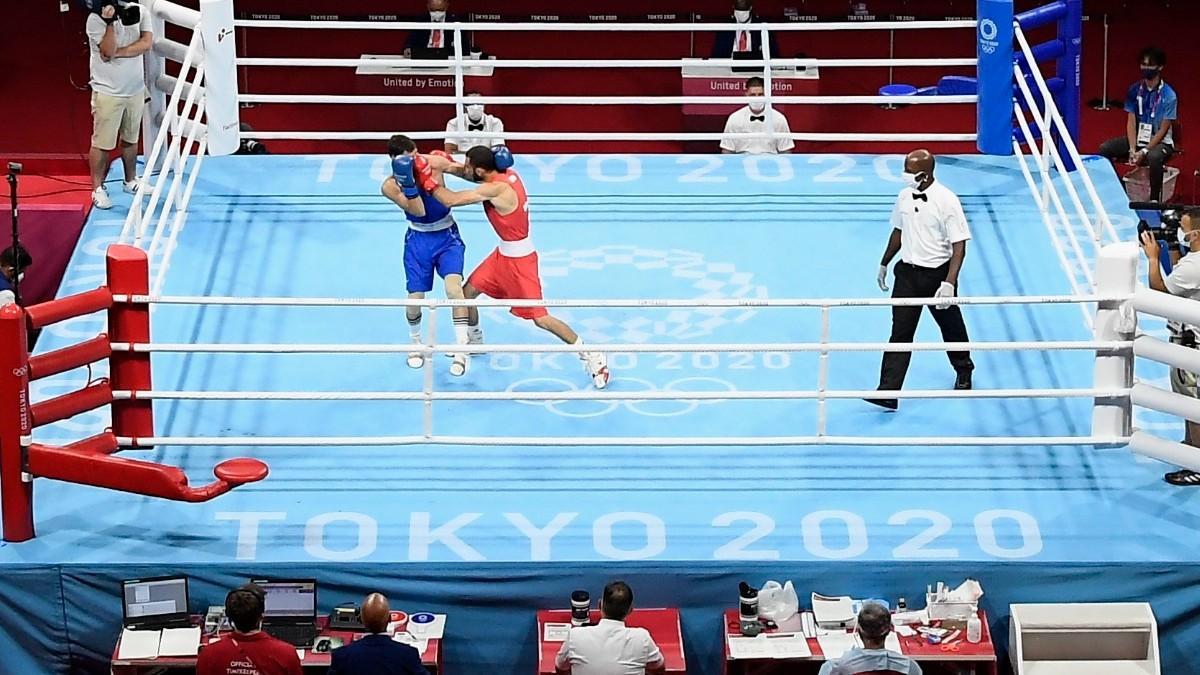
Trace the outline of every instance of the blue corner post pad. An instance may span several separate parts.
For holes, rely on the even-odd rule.
[[[1014,15],[1013,0],[977,0],[977,66],[978,92],[977,115],[977,146],[980,153],[994,155],[1012,155],[1013,79],[1013,19]]]

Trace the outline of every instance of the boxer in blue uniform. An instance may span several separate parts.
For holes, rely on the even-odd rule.
[[[463,299],[463,276],[465,247],[451,211],[418,186],[416,176],[421,173],[431,173],[437,181],[442,182],[441,172],[451,169],[451,162],[440,156],[422,156],[417,153],[415,143],[405,135],[393,135],[388,144],[388,152],[392,160],[393,175],[385,179],[381,187],[382,194],[402,209],[410,225],[406,233],[403,257],[409,299],[422,299],[433,287],[435,274],[444,278],[447,299]],[[454,307],[453,316],[456,344],[468,344],[467,307]],[[412,343],[421,344],[421,307],[409,307],[406,311]],[[465,352],[453,354],[450,371],[455,376],[465,375],[469,366],[469,355]],[[425,365],[422,352],[410,352],[406,363],[414,369]]]

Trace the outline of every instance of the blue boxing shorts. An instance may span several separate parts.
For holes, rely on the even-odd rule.
[[[460,236],[457,224],[447,228],[431,232],[421,231],[409,228],[405,236],[404,259],[407,293],[428,292],[433,289],[434,273],[443,278],[449,275],[463,275],[464,263],[465,245]]]

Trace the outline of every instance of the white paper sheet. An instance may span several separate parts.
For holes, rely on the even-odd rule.
[[[811,656],[811,651],[803,635],[797,634],[764,634],[756,637],[728,636],[730,658],[735,660],[750,659],[776,659],[805,658]]]
[[[187,628],[163,629],[158,652],[160,656],[194,656],[198,655],[202,629],[198,626]]]
[[[816,621],[820,624],[847,624],[855,618],[852,599],[846,596],[839,596],[835,597],[823,596],[815,592],[810,596]]]
[[[564,642],[568,637],[571,627],[571,623],[545,623],[544,628],[543,642]]]
[[[855,635],[841,631],[832,631],[826,634],[816,636],[825,659],[828,660],[839,658],[843,653],[856,646]]]
[[[159,648],[162,632],[158,631],[136,630],[125,629],[122,633],[117,656],[118,660],[152,659],[157,657],[159,653]]]

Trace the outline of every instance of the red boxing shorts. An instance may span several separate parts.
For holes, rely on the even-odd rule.
[[[496,299],[543,299],[538,266],[538,257],[536,252],[520,257],[503,256],[496,248],[470,275],[468,283],[484,295]],[[545,307],[515,307],[510,310],[512,314],[520,318],[532,320],[549,315]]]

